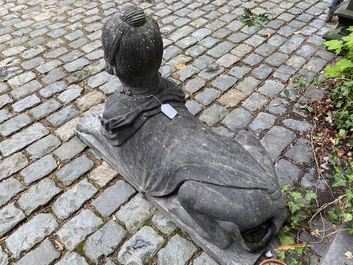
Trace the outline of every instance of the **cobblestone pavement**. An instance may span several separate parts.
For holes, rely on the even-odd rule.
[[[324,19],[331,1],[307,0],[252,0],[157,0],[153,3],[134,0],[0,0],[0,246],[0,264],[146,264],[217,264],[171,222],[161,214],[114,171],[110,166],[96,158],[89,148],[76,137],[73,129],[83,113],[100,111],[106,99],[120,84],[116,78],[105,73],[102,47],[100,38],[102,25],[124,3],[133,2],[141,6],[158,21],[164,40],[165,50],[161,73],[182,85],[187,97],[187,108],[203,122],[222,135],[233,137],[240,130],[249,130],[259,137],[274,161],[281,185],[297,182],[304,186],[313,186],[316,172],[307,135],[312,128],[304,108],[306,98],[297,96],[289,82],[290,78],[300,73],[313,78],[335,56],[324,49],[322,36],[332,25],[325,24]],[[239,20],[245,6],[256,14],[267,13],[271,18],[267,28],[247,27]],[[313,259],[319,260],[321,253],[318,247]],[[318,96],[316,90],[310,96]]]

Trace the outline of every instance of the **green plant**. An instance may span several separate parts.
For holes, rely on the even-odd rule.
[[[269,19],[268,15],[264,14],[254,15],[252,12],[249,8],[245,8],[243,9],[244,13],[240,20],[244,23],[249,27],[256,25],[262,27],[266,27],[267,23],[268,23]]]
[[[292,229],[299,230],[303,229],[308,227],[308,221],[315,212],[316,212],[317,208],[316,202],[315,200],[317,197],[316,193],[311,190],[304,190],[303,188],[301,192],[295,191],[293,187],[288,187],[290,186],[286,185],[282,187],[282,191],[284,191],[287,198],[288,202],[287,204],[290,212],[290,215],[287,220],[287,225],[284,226],[284,229],[288,231]]]

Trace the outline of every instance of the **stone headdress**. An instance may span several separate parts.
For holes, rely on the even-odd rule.
[[[106,69],[108,73],[113,74],[124,80],[139,79],[143,80],[152,73],[157,72],[161,64],[163,52],[163,44],[158,25],[156,21],[151,17],[145,14],[143,10],[139,7],[134,5],[129,5],[124,7],[121,13],[113,16],[105,23],[102,34],[103,47],[105,59],[107,64]]]

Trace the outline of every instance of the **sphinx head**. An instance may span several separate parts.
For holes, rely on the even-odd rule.
[[[104,25],[102,33],[102,40],[104,52],[104,57],[106,61],[106,69],[108,73],[118,76],[124,85],[131,86],[142,86],[150,79],[155,77],[161,64],[163,52],[163,44],[162,39],[157,22],[151,17],[145,14],[143,10],[139,7],[134,5],[128,5],[123,8],[120,14],[116,14],[109,19]]]

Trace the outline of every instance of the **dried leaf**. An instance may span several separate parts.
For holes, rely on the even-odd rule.
[[[287,245],[282,245],[274,249],[277,252],[291,250],[295,250],[297,248],[304,248],[305,246],[305,244],[285,244]]]
[[[345,254],[345,255],[348,259],[353,260],[353,256],[351,252],[349,251],[348,250]]]
[[[177,65],[176,64],[176,69],[179,70],[183,69],[186,65],[182,63],[181,63]]]
[[[56,246],[57,246],[57,249],[61,251],[64,250],[65,247],[64,244],[63,244],[58,240],[56,240],[54,241]]]
[[[176,73],[175,72],[172,76],[177,79],[180,77],[180,74]]]
[[[297,31],[292,34],[297,35],[301,33],[301,31]]]

